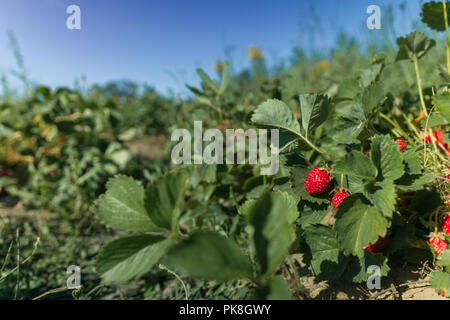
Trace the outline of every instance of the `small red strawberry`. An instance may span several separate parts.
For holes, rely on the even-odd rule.
[[[370,252],[374,254],[379,252],[386,248],[389,242],[389,237],[387,233],[385,237],[382,237],[380,236],[375,244],[369,244],[365,249]]]
[[[334,209],[335,210],[337,211],[338,210],[337,208],[339,204],[343,201],[343,199],[349,196],[345,191],[341,191],[334,194],[331,201]]]
[[[400,151],[404,151],[407,147],[406,142],[402,139],[397,139],[395,142],[399,145],[400,149]]]
[[[329,185],[329,181],[330,177],[328,173],[318,168],[314,168],[309,172],[305,181],[305,188],[307,192],[311,195],[321,194],[327,190]]]
[[[432,246],[437,256],[439,255],[444,251],[448,249],[448,245],[443,234],[441,233],[431,233],[429,237],[429,242]]]
[[[450,235],[450,214],[444,221],[442,225],[442,231],[446,233],[448,235]]]
[[[6,170],[2,169],[1,171],[0,169],[0,177],[7,176],[5,177],[10,177],[11,175],[8,170]]]

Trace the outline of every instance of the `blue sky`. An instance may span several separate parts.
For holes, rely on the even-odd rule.
[[[368,15],[365,10],[373,3],[385,9],[390,2],[399,18],[395,26],[399,36],[412,31],[411,22],[419,16],[420,1],[384,0],[281,0],[277,1],[259,0],[112,0],[0,0],[0,73],[9,73],[15,62],[6,31],[11,29],[17,39],[30,77],[33,81],[54,87],[62,85],[72,86],[75,78],[85,75],[88,84],[103,83],[109,80],[129,79],[155,86],[160,91],[166,94],[170,88],[176,93],[183,92],[185,83],[197,84],[195,68],[200,67],[211,73],[216,60],[226,58],[224,48],[232,48],[231,54],[236,70],[248,67],[247,50],[252,45],[260,47],[271,62],[289,58],[295,46],[310,47],[311,27],[317,30],[314,46],[319,49],[329,49],[335,41],[337,34],[343,30],[359,38],[376,41],[381,35],[381,31],[375,30],[369,32],[364,26]],[[67,30],[66,25],[66,9],[71,3],[81,7],[81,30]],[[402,13],[397,9],[402,2],[408,7]],[[383,9],[382,16],[388,12]],[[311,10],[314,5],[314,15]]]

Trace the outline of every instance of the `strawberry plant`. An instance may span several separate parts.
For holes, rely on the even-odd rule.
[[[24,97],[15,99],[5,93],[0,101],[0,200],[6,203],[12,199],[26,206],[53,211],[48,226],[40,220],[35,224],[0,216],[0,255],[4,256],[0,273],[0,296],[22,297],[18,286],[29,288],[25,297],[35,297],[61,285],[60,269],[79,258],[88,271],[89,292],[82,292],[83,298],[101,292],[111,297],[123,297],[122,288],[129,288],[133,297],[149,299],[196,298],[205,299],[299,299],[307,297],[298,275],[299,259],[316,279],[329,281],[330,287],[337,283],[362,284],[369,279],[369,266],[379,266],[383,281],[395,270],[407,264],[425,270],[431,286],[442,296],[450,297],[450,132],[450,44],[448,30],[449,9],[445,0],[424,3],[421,20],[435,32],[445,32],[445,44],[431,38],[437,34],[413,32],[397,39],[396,46],[386,45],[383,52],[375,53],[376,45],[365,50],[344,37],[329,55],[313,55],[311,59],[298,47],[291,62],[270,69],[261,50],[253,46],[249,51],[250,67],[237,73],[231,61],[217,61],[214,76],[198,68],[199,86],[186,85],[191,95],[185,98],[163,97],[151,88],[126,81],[96,85],[87,91],[30,86]],[[225,161],[214,164],[170,164],[171,134],[175,129],[183,129],[195,137],[195,121],[202,121],[203,128],[216,128],[223,134],[229,129],[279,129],[279,170],[272,176],[261,175],[262,165],[247,161],[234,165]],[[55,274],[44,279],[33,273],[36,268],[40,273]],[[96,256],[95,274],[90,259]],[[88,214],[95,207],[96,217]],[[251,143],[244,139],[246,150]]]
[[[188,188],[186,171],[179,171],[170,172],[150,182],[145,190],[133,179],[123,176],[117,176],[108,182],[107,192],[98,199],[97,204],[98,213],[103,221],[109,226],[133,233],[114,240],[104,247],[97,258],[97,270],[106,284],[120,283],[140,276],[149,271],[159,262],[172,268],[185,275],[204,280],[227,281],[245,279],[251,283],[254,290],[251,295],[256,298],[277,298],[282,299],[290,297],[289,290],[283,279],[273,275],[287,255],[290,247],[295,239],[295,230],[293,225],[298,216],[295,200],[285,192],[266,192],[257,200],[249,200],[239,208],[239,217],[246,221],[248,238],[245,245],[239,244],[222,232],[187,227],[181,215],[190,209],[185,204]]]
[[[203,112],[190,117],[185,113],[185,124],[201,115],[209,115],[221,128],[249,118],[251,127],[279,129],[281,166],[278,175],[261,179],[256,168],[247,165],[185,166],[184,171],[178,169],[151,181],[145,189],[129,177],[119,176],[109,181],[106,193],[97,200],[97,213],[108,226],[135,233],[107,244],[98,257],[97,268],[105,283],[123,282],[143,275],[160,263],[190,278],[223,282],[243,280],[251,290],[245,297],[279,298],[288,296],[289,288],[279,275],[283,265],[294,254],[301,253],[311,272],[320,279],[335,280],[339,279],[359,283],[368,280],[367,268],[372,265],[380,266],[381,276],[387,276],[391,268],[390,261],[398,258],[419,264],[426,260],[435,261],[435,270],[430,276],[430,283],[439,293],[447,297],[450,288],[449,237],[437,229],[447,230],[447,221],[441,222],[448,207],[442,202],[449,193],[448,183],[440,183],[438,178],[448,176],[448,135],[445,131],[449,121],[448,74],[441,73],[442,82],[428,89],[422,86],[421,60],[438,44],[424,34],[414,32],[396,40],[399,48],[394,58],[384,53],[377,54],[367,66],[353,77],[336,84],[335,89],[327,92],[286,94],[280,82],[266,92],[266,100],[249,112],[238,113],[229,102],[234,94],[227,71],[228,65],[223,65],[220,84],[199,69],[203,89],[190,88],[197,96],[199,107],[208,106]],[[409,92],[410,88],[391,88],[385,84],[386,74],[400,64],[413,70],[415,91]],[[432,27],[437,27],[436,18],[446,1],[441,4],[425,4],[423,11],[423,21]],[[228,215],[222,220],[204,224],[209,211],[216,204]],[[245,187],[230,182],[236,179]],[[252,175],[241,174],[250,170]],[[206,190],[208,195],[198,196]]]

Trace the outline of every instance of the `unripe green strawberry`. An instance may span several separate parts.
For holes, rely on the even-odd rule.
[[[309,172],[305,181],[305,190],[311,195],[321,194],[327,190],[329,185],[329,180],[330,178],[328,173],[318,168],[314,168]]]
[[[337,211],[338,210],[338,206],[343,200],[345,198],[349,196],[345,191],[341,191],[334,194],[331,201],[334,209],[335,210]]]

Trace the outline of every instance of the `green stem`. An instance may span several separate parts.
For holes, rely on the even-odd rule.
[[[340,159],[340,157],[336,155],[332,154],[322,150],[316,146],[306,138],[302,136],[301,137],[312,149],[321,154],[329,157],[335,159]]]
[[[413,61],[415,69],[417,86],[421,104],[424,112],[425,117],[428,117],[428,112],[427,112],[423,94],[421,83],[420,73],[419,69],[418,60],[416,56],[414,56]]]
[[[418,89],[420,100],[426,119],[428,119],[428,112],[427,112],[422,90],[420,74],[417,56],[413,56],[413,61],[415,69],[416,79]],[[424,150],[424,157],[423,162],[424,160],[424,166],[426,166],[426,159],[427,161],[426,152],[426,145],[425,138],[423,142]],[[425,132],[427,132],[427,128],[425,128]]]
[[[450,41],[449,36],[448,19],[446,5],[446,0],[443,0],[443,5],[444,19],[446,31],[446,44],[447,62],[447,70],[450,75]]]
[[[405,132],[399,125],[399,124],[390,119],[388,116],[380,112],[379,114],[380,116],[381,117],[389,123],[395,128],[399,131],[404,138],[407,138],[408,136]]]
[[[159,268],[173,275],[182,285],[185,293],[186,299],[187,300],[189,300],[189,292],[184,282],[179,276],[179,275],[165,266],[161,264],[159,264]],[[176,296],[178,290],[176,288]]]

